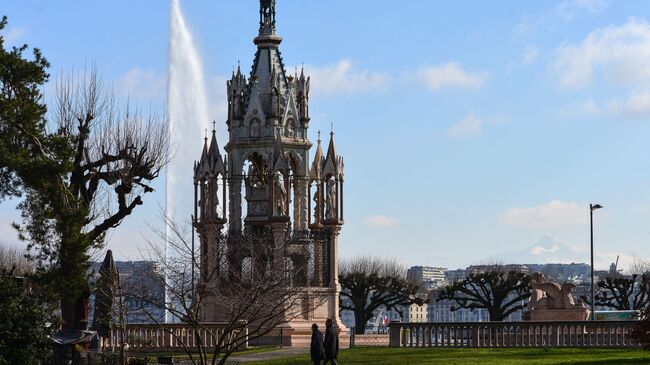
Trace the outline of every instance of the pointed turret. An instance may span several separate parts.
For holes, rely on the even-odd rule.
[[[323,176],[327,176],[329,173],[333,176],[338,177],[343,175],[343,161],[342,157],[337,154],[336,149],[334,138],[334,134],[333,129],[330,133],[330,140],[327,152],[323,163],[322,174]]]
[[[246,78],[241,72],[240,66],[238,61],[237,72],[233,72],[231,79],[227,81],[228,111],[228,123],[231,120],[240,120],[243,116],[243,111],[247,86]]]
[[[324,158],[321,146],[320,130],[318,133],[317,145],[315,154],[313,162],[309,173],[309,177],[311,181],[315,181],[321,179],[322,175],[321,173],[322,169],[323,161]]]
[[[200,160],[194,163],[195,210],[196,225],[209,222],[221,222],[223,218],[219,216],[218,208],[220,204],[219,201],[225,202],[225,189],[221,189],[221,198],[218,195],[220,180],[226,181],[226,168],[219,150],[216,134],[216,129],[213,123],[212,138],[208,145],[207,130],[204,140],[204,144]]]
[[[308,107],[309,95],[310,81],[310,77],[305,77],[304,72],[304,68],[302,66],[300,76],[296,75],[296,95],[300,117],[301,119],[305,120],[309,120],[309,111]]]
[[[220,153],[216,136],[216,131],[214,127],[213,127],[211,140],[209,149],[207,155],[208,160],[210,165],[210,176],[215,177],[219,175],[225,176],[225,166],[222,157]]]
[[[200,179],[204,179],[208,177],[210,167],[210,163],[208,157],[208,140],[207,135],[204,138],[204,144],[201,156],[199,161],[194,163],[194,180],[196,184]]]

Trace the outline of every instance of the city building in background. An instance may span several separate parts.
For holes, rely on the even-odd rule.
[[[114,303],[113,310],[114,321],[117,321],[121,310],[127,324],[147,324],[164,322],[164,309],[146,302],[134,296],[129,295],[128,293],[136,293],[153,297],[160,299],[164,298],[165,293],[164,278],[159,269],[159,265],[155,262],[151,261],[116,261],[115,265],[119,275],[121,289],[116,290],[117,297]],[[94,288],[102,262],[93,262],[91,265],[90,286]],[[95,299],[94,292],[89,298],[89,322],[92,324]],[[123,306],[118,305],[119,301],[123,303]]]

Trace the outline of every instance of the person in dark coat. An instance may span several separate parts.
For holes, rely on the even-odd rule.
[[[322,360],[324,360],[323,335],[318,329],[318,325],[314,323],[312,326],[312,334],[310,347],[310,351],[311,359],[314,365],[320,365]]]
[[[325,358],[324,365],[328,364],[337,365],[337,361],[336,360],[338,356],[339,348],[338,328],[334,328],[332,319],[326,319],[326,325],[325,336],[323,346],[324,344],[324,350]]]

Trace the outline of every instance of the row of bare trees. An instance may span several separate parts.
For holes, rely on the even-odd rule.
[[[470,271],[466,277],[456,280],[441,288],[428,291],[421,283],[407,281],[405,266],[397,260],[373,257],[359,257],[341,261],[339,280],[343,290],[341,294],[341,310],[352,310],[355,316],[355,329],[357,333],[364,333],[367,323],[377,312],[380,307],[396,310],[400,313],[404,307],[415,304],[421,305],[431,300],[452,302],[451,311],[462,309],[476,310],[480,309],[488,311],[491,321],[502,321],[512,314],[525,308],[532,288],[530,275],[516,266],[495,264],[485,265],[479,270]],[[638,259],[631,269],[636,272],[628,275],[613,272],[602,278],[597,284],[599,289],[596,296],[596,305],[621,310],[643,310],[648,308],[650,292],[650,267]],[[587,303],[587,298],[581,298]]]

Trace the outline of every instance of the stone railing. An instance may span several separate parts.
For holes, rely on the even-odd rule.
[[[479,347],[483,348],[514,347],[638,347],[639,343],[630,337],[630,333],[638,322],[632,321],[579,321],[535,322],[523,321],[525,322],[467,322],[445,323],[390,323],[389,347]]]
[[[386,347],[389,345],[389,333],[379,334],[354,334],[352,331],[350,334],[350,347],[361,346]]]
[[[123,341],[128,344],[128,350],[132,352],[157,351],[181,352],[187,349],[194,351],[199,343],[208,349],[213,349],[223,335],[226,323],[215,323],[203,324],[197,332],[190,326],[186,324],[170,324],[157,325],[153,324],[128,324],[125,332],[119,329],[112,329],[110,337],[103,339],[102,347],[105,349],[117,349]],[[238,346],[240,350],[246,349],[248,345],[247,341]],[[233,336],[234,332],[229,334]]]

